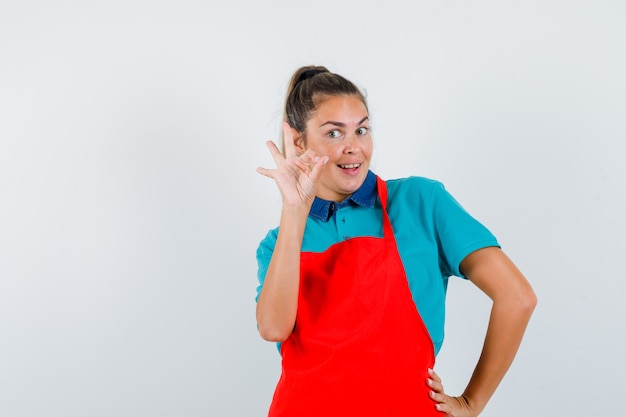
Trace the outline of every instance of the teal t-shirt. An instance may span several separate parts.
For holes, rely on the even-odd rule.
[[[459,269],[462,260],[470,253],[481,248],[500,245],[488,229],[467,213],[457,201],[448,193],[440,182],[422,177],[410,177],[386,181],[388,192],[388,213],[393,229],[399,253],[403,263],[414,302],[429,332],[435,348],[435,353],[439,352],[444,338],[445,300],[448,278],[452,276],[464,277]],[[352,197],[341,203],[337,203],[316,199],[308,217],[302,245],[302,252],[323,252],[331,245],[354,237],[365,236],[383,237],[381,204],[377,197],[375,173],[369,172],[364,184]],[[278,232],[277,228],[269,231],[258,247],[257,253],[259,285],[257,289],[257,298],[261,290],[276,240]]]

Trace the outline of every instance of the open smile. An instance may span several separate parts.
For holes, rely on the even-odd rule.
[[[343,164],[338,165],[340,168],[345,169],[354,169],[359,168],[361,164],[360,163],[356,163],[354,164]]]

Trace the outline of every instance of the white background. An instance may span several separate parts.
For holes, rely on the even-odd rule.
[[[254,318],[257,243],[278,221],[281,201],[273,183],[255,172],[257,166],[273,166],[263,142],[279,134],[282,100],[288,78],[299,65],[322,64],[352,80],[367,91],[375,137],[374,170],[384,178],[418,175],[439,179],[471,213],[491,229],[534,286],[540,301],[517,359],[483,416],[579,416],[620,415],[623,411],[626,341],[623,262],[625,250],[626,169],[622,163],[626,133],[626,7],[622,1],[313,1],[165,1],[3,1],[0,5],[0,415],[9,417],[36,416],[265,416],[279,372],[279,356],[274,346],[259,339]],[[453,278],[449,290],[447,336],[437,368],[451,394],[461,392],[477,359],[489,309],[488,300],[466,282]]]

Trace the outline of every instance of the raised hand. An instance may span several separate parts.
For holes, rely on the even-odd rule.
[[[318,156],[311,150],[307,150],[299,156],[294,141],[294,130],[285,122],[283,128],[285,143],[285,156],[283,156],[274,142],[268,140],[267,145],[276,164],[276,169],[257,168],[257,172],[274,180],[278,186],[283,200],[283,205],[292,206],[303,206],[310,207],[315,196],[319,178],[328,160],[327,156]]]

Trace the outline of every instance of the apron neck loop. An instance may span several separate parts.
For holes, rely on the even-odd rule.
[[[383,209],[386,213],[387,207],[387,189],[386,184],[384,180],[377,176],[377,187],[378,195]]]

